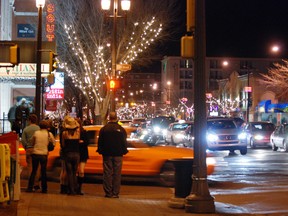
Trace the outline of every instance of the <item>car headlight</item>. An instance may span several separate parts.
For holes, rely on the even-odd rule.
[[[153,128],[153,129],[155,133],[161,132],[160,131],[160,127],[156,126]]]
[[[207,134],[207,140],[211,142],[214,142],[218,140],[219,139],[217,135],[213,134]]]
[[[142,133],[144,135],[148,134],[148,131],[147,130],[143,130]]]
[[[255,135],[254,138],[256,140],[262,140],[264,137],[261,135]]]
[[[163,129],[165,130],[162,130],[162,133],[165,137],[167,134],[167,129]]]
[[[240,140],[246,139],[247,135],[246,133],[241,133],[238,135],[238,139],[242,139]]]
[[[184,138],[184,134],[178,133],[174,136],[178,139],[183,139]]]

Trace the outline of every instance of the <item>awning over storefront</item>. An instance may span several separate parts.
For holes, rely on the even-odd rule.
[[[270,104],[268,107],[268,112],[272,113],[270,112],[276,113],[280,113],[284,112],[284,109],[288,108],[288,103],[283,104],[285,103],[281,104]]]
[[[261,100],[258,104],[258,111],[261,112],[266,112],[264,113],[268,112],[268,107],[271,103],[271,100],[263,100],[262,102]]]

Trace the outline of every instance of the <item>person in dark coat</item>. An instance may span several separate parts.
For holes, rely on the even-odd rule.
[[[100,129],[99,135],[97,152],[102,155],[103,159],[103,188],[105,193],[105,197],[112,198],[119,198],[119,195],[121,183],[121,175],[123,156],[128,153],[127,146],[127,134],[124,128],[118,124],[117,116],[116,112],[110,112],[109,117],[109,122],[105,126]]]
[[[80,157],[80,161],[78,169],[78,187],[77,194],[81,195],[85,195],[84,194],[82,191],[82,185],[84,181],[85,168],[88,158],[89,160],[88,148],[88,144],[87,133],[84,129],[82,123],[83,122],[79,119],[77,119],[78,122],[80,126],[80,142],[79,149]]]

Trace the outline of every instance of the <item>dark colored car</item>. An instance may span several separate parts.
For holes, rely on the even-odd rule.
[[[284,124],[279,125],[271,135],[270,138],[270,140],[272,148],[273,151],[277,151],[279,147],[280,148],[282,149],[286,152],[288,152],[288,124],[286,123],[282,123]]]
[[[244,130],[246,137],[247,144],[252,148],[256,148],[256,146],[260,146],[269,147],[271,146],[270,139],[271,134],[272,134],[275,129],[275,125],[273,123],[267,122],[259,121],[257,122],[249,122],[245,125]]]

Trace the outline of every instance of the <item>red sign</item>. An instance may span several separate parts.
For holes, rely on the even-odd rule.
[[[46,100],[46,103],[45,110],[50,111],[56,111],[57,109],[57,100]]]
[[[53,89],[49,89],[51,90],[47,93],[46,94],[46,98],[47,100],[52,99],[64,99],[64,89],[59,89],[55,88]]]
[[[246,86],[244,88],[245,93],[246,92],[252,92],[252,87]]]

